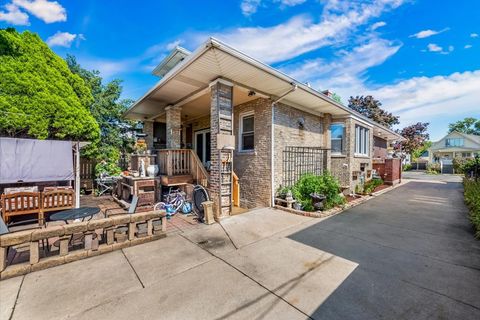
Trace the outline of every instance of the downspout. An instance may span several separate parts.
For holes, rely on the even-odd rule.
[[[275,120],[275,107],[277,103],[287,96],[287,95],[296,90],[298,86],[294,83],[290,83],[292,87],[285,93],[272,102],[271,106],[272,111],[271,122],[271,164],[270,162],[271,168],[271,207],[274,207],[275,203],[275,190],[274,186],[275,186],[274,180],[275,174],[274,161],[275,139],[274,135],[275,131],[274,132]]]

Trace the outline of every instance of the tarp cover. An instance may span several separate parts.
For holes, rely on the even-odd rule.
[[[3,138],[0,137],[0,184],[23,182],[62,181],[74,179],[73,164],[72,145],[71,141],[40,140],[30,139]]]

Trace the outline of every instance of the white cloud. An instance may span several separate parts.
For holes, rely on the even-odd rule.
[[[285,71],[294,77],[302,81],[307,80],[313,83],[315,88],[324,90],[327,89],[333,89],[341,95],[348,94],[353,94],[353,90],[360,92],[364,90],[364,81],[366,81],[366,71],[370,68],[384,63],[387,59],[395,54],[400,49],[401,44],[378,38],[372,38],[368,42],[357,47],[350,51],[340,51],[337,57],[332,61],[327,61],[323,59],[317,59],[304,62],[302,65],[295,65],[288,67]]]
[[[47,23],[50,23],[62,21],[66,21],[67,17],[65,8],[56,1],[40,0],[13,0],[13,4],[25,10],[31,14]]]
[[[7,4],[3,7],[7,10],[5,11],[0,11],[0,21],[4,21],[11,24],[16,25],[29,25],[29,18],[27,14],[19,10],[19,9],[16,5],[12,4]]]
[[[47,44],[51,47],[55,46],[70,47],[73,41],[78,37],[78,38],[83,40],[84,39],[83,35],[72,34],[68,32],[63,32],[57,31],[53,36],[49,37],[46,41]]]
[[[292,7],[295,6],[302,4],[307,1],[305,0],[274,0],[274,2],[278,2],[282,4],[280,5]]]
[[[253,14],[257,11],[257,9],[261,2],[260,0],[243,0],[240,5],[243,15],[248,16],[252,15]]]
[[[241,11],[242,9],[242,14],[246,16],[249,16],[257,12],[258,6],[259,8],[262,4],[262,0],[243,0],[240,5]],[[276,3],[280,3],[280,8],[291,7],[299,5],[304,3],[307,0],[270,0],[271,2]]]
[[[479,35],[476,33],[471,33],[470,36],[472,38],[477,38]]]
[[[429,29],[418,32],[409,36],[410,37],[414,37],[418,39],[426,38],[431,36],[439,34],[449,30],[449,28],[444,28],[444,29],[437,31]]]
[[[404,0],[386,0],[375,2],[347,2],[331,0],[325,4],[319,23],[306,16],[297,16],[283,23],[267,27],[244,27],[213,35],[241,50],[261,60],[269,63],[283,61],[322,47],[333,44],[337,45],[345,41],[356,28],[366,23],[371,19],[380,16],[383,12],[397,7],[402,4]],[[193,34],[193,42],[198,43],[204,41],[210,34]]]
[[[100,75],[104,78],[108,79],[118,75],[126,72],[130,72],[133,70],[137,70],[138,65],[136,61],[132,59],[118,60],[113,60],[97,58],[78,57],[80,64],[85,68],[89,70],[96,70],[100,71]]]
[[[466,49],[468,49],[472,47],[472,45],[468,44],[463,47]]]
[[[370,30],[373,31],[379,28],[387,25],[387,23],[383,21],[378,21],[380,22],[377,22],[371,25]]]
[[[447,50],[444,50],[443,47],[433,43],[430,43],[427,45],[428,51],[443,54],[445,55],[450,53],[454,51],[454,46],[450,45],[448,46]],[[425,52],[425,50],[422,50],[422,52]]]
[[[366,94],[371,94],[382,102],[384,107],[389,111],[400,116],[400,120],[404,126],[415,122],[422,121],[428,122],[432,116],[445,116],[456,117],[461,114],[478,114],[478,101],[480,101],[480,70],[462,72],[457,72],[446,76],[442,75],[430,77],[416,77],[401,81],[395,84],[386,86],[376,89],[367,90]]]
[[[430,52],[442,52],[443,50],[443,48],[442,47],[437,45],[438,44],[430,43],[427,47]]]
[[[174,49],[182,43],[182,41],[180,40],[176,40],[172,42],[171,42],[166,45],[166,49],[169,50],[169,51]]]

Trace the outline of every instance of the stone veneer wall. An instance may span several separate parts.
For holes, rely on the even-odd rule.
[[[234,156],[234,171],[239,178],[240,190],[240,203],[241,207],[250,208],[260,206],[269,206],[271,194],[271,160],[270,156],[271,150],[271,140],[270,136],[271,130],[271,101],[262,97],[257,99],[234,107],[234,132],[236,140],[236,150]],[[239,151],[240,114],[250,111],[254,111],[254,141],[255,151],[243,152]]]
[[[325,141],[325,138],[329,136],[329,126],[330,116],[326,117],[322,117],[305,112],[279,102],[275,108],[275,121],[274,136],[275,134],[274,150],[275,182],[274,180],[275,189],[277,189],[283,184],[283,152],[286,146],[321,147],[330,148],[330,141]],[[300,118],[304,118],[304,128],[300,130],[298,123]],[[329,162],[326,164],[329,166]]]
[[[331,161],[332,173],[340,179],[342,186],[350,186],[344,192],[349,193],[355,190],[355,186],[360,182],[360,178],[358,176],[355,180],[352,173],[360,170],[361,164],[365,162],[366,166],[365,171],[372,170],[373,140],[373,129],[363,123],[351,118],[344,119],[335,119],[331,122],[344,122],[346,130],[345,131],[345,155],[339,156],[333,155]],[[369,146],[369,156],[367,157],[355,156],[355,124],[368,128],[369,130],[370,141]]]
[[[154,146],[153,144],[154,132],[154,122],[152,121],[144,121],[143,133],[145,133],[146,134],[145,141],[147,145],[147,149],[150,150],[152,150]]]

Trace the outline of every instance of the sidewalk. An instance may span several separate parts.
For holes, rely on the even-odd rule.
[[[245,214],[231,217],[211,226],[201,225],[170,234],[167,238],[88,259],[68,264],[0,282],[0,319],[12,319],[156,319],[305,319],[335,290],[356,267],[355,263],[285,238],[291,234],[323,220],[297,216],[273,209],[258,209]]]

